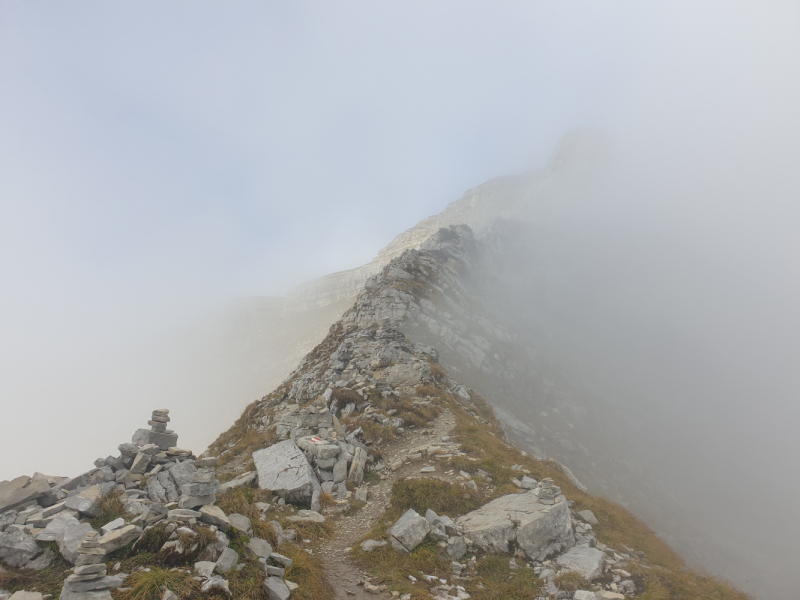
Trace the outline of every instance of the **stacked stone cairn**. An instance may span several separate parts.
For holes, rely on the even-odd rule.
[[[60,600],[112,600],[110,589],[119,588],[122,584],[122,578],[107,576],[107,569],[103,561],[106,553],[102,548],[99,539],[99,534],[95,531],[89,531],[77,550],[78,556],[73,573],[66,580],[60,596]]]
[[[152,412],[151,419],[147,422],[150,426],[150,430],[140,429],[133,435],[133,443],[139,446],[143,446],[149,444],[154,444],[163,449],[167,449],[176,445],[178,436],[171,430],[167,429],[167,424],[170,421],[168,409],[159,409]]]
[[[544,478],[540,483],[540,490],[538,496],[540,504],[551,505],[555,505],[561,495],[561,491],[560,487],[556,486],[551,478]]]

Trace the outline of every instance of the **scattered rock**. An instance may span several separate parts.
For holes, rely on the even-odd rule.
[[[463,528],[464,534],[472,540],[476,547],[488,553],[508,553],[512,542],[516,541],[517,546],[524,551],[527,557],[532,560],[543,560],[549,555],[572,547],[575,543],[572,528],[571,515],[565,499],[561,496],[560,501],[552,505],[542,505],[533,493],[505,495],[492,501],[480,508],[457,519],[457,524]]]
[[[576,546],[567,551],[556,559],[556,563],[560,566],[569,571],[577,573],[584,577],[587,581],[592,581],[602,576],[605,563],[605,554],[601,551],[597,549],[584,546]]]
[[[232,527],[239,531],[249,536],[252,532],[252,526],[249,518],[243,515],[236,513],[232,513],[227,517]]]
[[[268,489],[288,502],[293,502],[310,504],[314,491],[321,488],[305,455],[295,442],[290,439],[253,453],[253,458],[258,474],[258,484],[261,489]]]
[[[230,547],[224,549],[216,562],[215,570],[222,573],[226,573],[235,567],[239,560],[239,556],[237,552]]]
[[[290,597],[290,590],[281,577],[269,576],[264,581],[264,585],[267,595],[270,600],[288,600]]]
[[[401,553],[409,553],[420,543],[421,543],[431,529],[431,525],[427,520],[411,508],[393,525],[387,530],[393,547]]]

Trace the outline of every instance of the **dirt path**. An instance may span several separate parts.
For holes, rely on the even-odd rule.
[[[358,583],[371,578],[368,574],[360,570],[350,557],[349,551],[364,535],[370,531],[376,521],[383,513],[390,499],[392,486],[397,479],[410,476],[426,476],[448,479],[442,470],[441,460],[424,458],[403,465],[378,484],[369,486],[369,500],[363,509],[350,516],[340,517],[336,523],[336,531],[334,537],[321,545],[318,550],[324,561],[327,574],[336,591],[336,599],[341,600],[360,600],[375,599],[374,595],[366,592]],[[432,422],[432,427],[421,430],[415,430],[383,448],[382,453],[385,462],[390,463],[403,452],[427,444],[431,444],[440,441],[442,437],[450,434],[455,425],[455,418],[448,409]],[[420,469],[427,466],[436,467],[436,472],[424,475],[420,475]]]

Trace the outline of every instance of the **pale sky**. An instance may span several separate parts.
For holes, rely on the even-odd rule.
[[[0,3],[0,399],[6,431],[0,440],[0,479],[39,469],[69,475],[88,467],[59,461],[46,443],[18,458],[25,436],[55,419],[64,430],[40,429],[55,446],[85,438],[102,402],[69,379],[76,372],[90,373],[98,358],[116,354],[242,296],[279,294],[315,276],[364,264],[394,236],[489,178],[543,165],[558,140],[573,127],[590,126],[629,137],[668,134],[682,149],[699,120],[717,134],[741,127],[743,143],[765,143],[788,132],[795,141],[797,104],[798,9],[796,3],[486,2],[71,2],[7,1]],[[685,147],[707,157],[708,146]],[[113,388],[102,400],[114,408]]]

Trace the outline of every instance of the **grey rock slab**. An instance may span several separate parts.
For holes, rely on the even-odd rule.
[[[292,566],[293,560],[285,556],[278,553],[273,552],[270,558],[274,561],[279,563],[283,565],[284,567],[288,568]]]
[[[369,495],[367,488],[361,487],[356,490],[354,496],[356,501],[363,502],[367,502]]]
[[[409,509],[394,525],[387,530],[387,533],[400,543],[408,552],[412,551],[418,544],[422,542],[431,529],[430,523],[413,509]]]
[[[596,600],[596,596],[593,591],[579,590],[574,592],[573,600]]]
[[[203,578],[207,578],[211,576],[216,566],[216,562],[204,561],[199,561],[194,564],[194,569],[197,574]]]
[[[273,576],[268,576],[264,581],[264,585],[267,595],[270,600],[288,600],[290,597],[290,591],[282,578]]]
[[[188,496],[204,496],[216,494],[219,487],[219,480],[206,483],[191,483],[180,486],[181,494]]]
[[[281,567],[276,567],[268,564],[264,561],[260,561],[261,564],[265,571],[268,576],[274,576],[278,577],[283,578],[285,574],[285,569]]]
[[[122,527],[125,525],[125,519],[120,517],[120,518],[114,520],[106,524],[101,527],[101,533],[106,534],[109,532]]]
[[[12,567],[24,567],[38,555],[41,553],[41,549],[32,537],[15,527],[11,527],[0,534],[0,562]]]
[[[253,453],[253,457],[258,475],[258,484],[261,489],[268,489],[288,502],[310,503],[315,490],[319,490],[320,486],[306,457],[302,450],[290,439]]]
[[[227,492],[228,490],[244,486],[250,486],[257,478],[257,471],[250,471],[230,481],[220,484],[219,483],[219,488],[217,493],[221,494]]]
[[[447,541],[446,551],[450,559],[457,561],[461,559],[466,553],[467,547],[463,536],[452,536]]]
[[[42,594],[38,592],[19,591],[10,596],[9,600],[42,600],[43,596]]]
[[[602,576],[605,563],[605,554],[600,550],[586,546],[576,546],[567,551],[556,559],[557,564],[568,571],[574,572],[579,574],[589,581],[592,581]]]
[[[157,474],[158,481],[164,489],[167,504],[168,503],[178,501],[180,494],[176,485],[176,484],[169,471],[162,471]]]
[[[239,556],[237,552],[231,548],[227,547],[221,553],[217,561],[216,560],[215,570],[222,573],[226,573],[235,567],[239,560]]]
[[[197,519],[201,518],[202,514],[201,512],[189,509],[184,509],[181,508],[168,511],[167,515],[169,519],[178,520],[187,520],[191,518]]]
[[[230,521],[222,509],[214,505],[206,505],[201,507],[199,511],[201,515],[200,520],[205,523],[216,526],[224,532],[227,532],[231,525]]]
[[[203,594],[207,594],[213,591],[219,591],[224,593],[228,596],[231,596],[228,581],[218,576],[213,576],[204,582],[201,586],[201,591]]]
[[[162,595],[162,600],[180,600],[179,596],[170,590],[166,589],[163,596]]]
[[[76,495],[69,497],[65,500],[65,506],[70,509],[74,510],[95,518],[100,516],[101,512],[101,500],[108,495],[114,486],[113,481],[108,483],[96,484],[82,491]]]
[[[593,512],[587,509],[588,510],[583,510],[576,513],[583,521],[592,525],[598,525],[599,522]]]
[[[326,518],[318,512],[309,510],[299,510],[297,514],[287,517],[287,520],[291,522],[310,522],[321,523],[325,522]]]
[[[139,475],[144,474],[153,458],[149,455],[141,452],[139,452],[135,458],[129,470],[133,474],[137,474]]]
[[[254,555],[266,559],[272,554],[272,546],[266,541],[260,538],[254,538],[256,537],[250,539],[246,546]]]
[[[130,524],[110,531],[99,538],[100,545],[108,554],[120,548],[137,539],[143,532],[142,528],[136,525]]]
[[[536,488],[538,483],[535,479],[525,476],[520,480],[520,485],[523,489],[532,490]]]
[[[236,513],[231,513],[228,517],[228,519],[232,527],[233,527],[237,530],[247,534],[252,531],[252,526],[249,518],[243,515]]]
[[[216,500],[216,494],[208,494],[210,495],[196,496],[181,496],[178,502],[179,508],[184,509],[194,509],[204,505],[213,504]]]
[[[478,509],[458,518],[457,522],[463,529],[465,536],[469,537],[478,548],[489,553],[507,553],[514,539],[530,560],[543,560],[547,555],[572,547],[574,543],[570,513],[566,502],[562,496],[560,501],[553,505],[545,505],[540,503],[535,495],[531,493],[505,495],[498,498]]]
[[[341,459],[336,462],[333,466],[333,483],[339,483],[343,481],[347,478],[348,470],[347,460]]]
[[[367,456],[367,452],[359,446],[360,447],[356,447],[348,476],[348,480],[357,485],[361,484],[363,480],[364,468],[366,464]]]
[[[24,487],[17,485],[22,482],[21,478],[17,478],[11,482],[2,482],[9,484],[4,488],[0,489],[0,513],[37,499],[50,490],[50,487],[46,480],[39,480],[31,482]]]
[[[68,588],[70,592],[85,592],[99,590],[106,590],[122,587],[123,580],[119,577],[108,576],[93,580],[87,581],[70,581],[71,576],[66,579],[65,588]]]
[[[161,433],[139,428],[132,437],[132,443],[138,446],[144,446],[148,444],[155,444],[162,450],[167,450],[171,447],[177,446],[178,435],[174,433]]]

